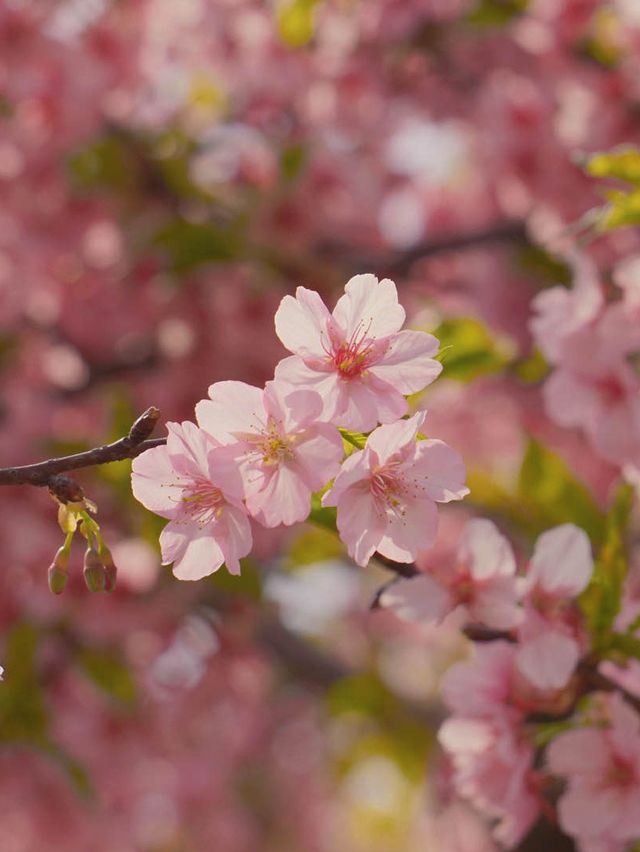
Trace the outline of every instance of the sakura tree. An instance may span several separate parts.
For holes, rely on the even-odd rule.
[[[0,371],[1,538],[4,549],[0,638],[1,848],[12,852],[165,850],[371,852],[575,849],[587,852],[631,852],[640,841],[640,604],[637,491],[640,480],[640,238],[640,15],[631,0],[375,0],[363,4],[325,0],[62,0],[8,0],[0,11]]]

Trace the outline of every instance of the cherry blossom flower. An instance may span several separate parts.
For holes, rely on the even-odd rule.
[[[196,580],[215,572],[224,562],[231,574],[240,574],[239,560],[250,552],[252,544],[250,525],[242,501],[242,488],[238,472],[216,448],[215,442],[194,424],[188,422],[167,424],[168,434],[166,445],[150,449],[135,459],[132,466],[132,488],[134,496],[147,508],[170,521],[160,536],[163,564],[174,563],[173,572],[178,579]]]
[[[560,824],[566,832],[577,838],[582,849],[621,850],[640,836],[640,811],[637,806],[640,798],[640,721],[636,712],[629,707],[618,694],[607,698],[609,715],[607,726],[574,730],[561,734],[552,741],[547,752],[547,761],[550,772],[568,778],[568,787],[558,803]]]
[[[343,454],[342,438],[334,426],[317,420],[323,408],[319,394],[311,390],[295,390],[278,382],[269,382],[263,390],[242,382],[227,381],[214,384],[209,389],[210,399],[199,402],[195,408],[199,426],[226,448],[228,457],[237,464],[242,478],[247,509],[252,516],[265,526],[289,525],[305,519],[310,512],[312,492],[319,489],[337,473]]]
[[[560,690],[566,685],[578,661],[585,642],[578,612],[572,600],[587,587],[593,571],[593,559],[589,539],[584,531],[572,524],[564,524],[545,532],[538,538],[528,572],[522,583],[524,618],[518,630],[519,645],[516,657],[516,664],[521,674],[539,690]]]
[[[412,621],[440,621],[457,607],[463,607],[469,620],[500,630],[512,628],[519,622],[521,614],[517,602],[516,565],[511,546],[490,520],[474,519],[469,522],[464,531],[457,551],[454,565],[444,567],[411,579],[401,579],[389,586],[381,596],[379,603],[392,609],[402,618]]]
[[[405,415],[408,409],[404,395],[420,391],[438,376],[442,367],[433,357],[440,347],[437,339],[425,332],[406,330],[400,331],[405,319],[405,310],[398,302],[395,284],[388,279],[380,281],[372,274],[362,274],[351,278],[331,315],[317,292],[298,286],[295,297],[285,295],[275,316],[276,334],[293,356],[283,359],[276,368],[276,377],[298,387],[313,388],[321,394],[324,404],[324,417],[348,429],[369,431],[379,423],[389,423]]]
[[[426,548],[434,541],[437,530],[436,503],[462,499],[469,491],[464,485],[465,469],[460,456],[443,442],[435,439],[416,441],[426,416],[423,411],[410,418],[377,428],[369,437],[364,450],[354,452],[343,464],[331,488],[324,496],[322,502],[323,506],[337,506],[337,524],[339,533],[355,563],[364,566],[376,550],[388,558],[402,562],[413,562],[419,548]]]
[[[438,738],[454,766],[454,785],[458,793],[486,815],[498,821],[493,833],[500,842],[511,849],[524,836],[538,815],[540,808],[537,776],[533,769],[534,748],[523,736],[522,725],[524,710],[515,706],[514,685],[514,647],[508,643],[499,641],[478,648],[472,660],[454,665],[446,674],[442,686],[443,699],[453,714],[440,728]]]

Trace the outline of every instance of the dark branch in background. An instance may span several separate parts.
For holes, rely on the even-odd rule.
[[[367,257],[355,257],[344,249],[344,262],[355,271],[374,268],[377,275],[405,276],[416,262],[436,255],[454,251],[467,250],[486,245],[501,243],[525,245],[529,241],[525,225],[522,221],[514,220],[495,223],[482,229],[450,235],[423,241],[402,252],[395,252],[377,258],[370,253]],[[333,244],[327,244],[320,249],[320,254],[334,256],[340,254],[340,247]]]
[[[59,488],[69,488],[70,479],[60,476],[69,471],[122,460],[134,458],[146,450],[167,443],[165,438],[147,440],[157,424],[160,414],[158,409],[151,407],[134,422],[127,436],[109,444],[79,453],[51,459],[33,464],[14,467],[0,468],[0,485],[23,485],[48,486],[57,494]],[[59,494],[65,503],[68,499],[64,499],[64,494]]]

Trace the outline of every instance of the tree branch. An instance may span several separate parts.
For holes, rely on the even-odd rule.
[[[108,444],[79,453],[51,459],[28,465],[14,467],[0,468],[0,485],[18,485],[51,486],[57,476],[70,471],[111,462],[134,458],[146,450],[166,443],[166,438],[162,438],[147,440],[158,421],[160,414],[158,409],[151,407],[134,422],[127,436]]]

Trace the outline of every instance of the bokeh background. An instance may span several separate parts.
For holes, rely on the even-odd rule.
[[[330,304],[352,274],[368,271],[394,278],[413,326],[434,332],[446,347],[443,377],[413,404],[429,409],[429,431],[464,453],[473,494],[463,505],[442,509],[438,543],[423,558],[433,564],[451,554],[465,519],[477,511],[498,518],[522,550],[569,505],[585,528],[596,523],[616,470],[587,450],[583,437],[555,426],[544,416],[539,385],[545,368],[529,337],[530,301],[542,287],[570,281],[565,244],[601,199],[600,188],[582,169],[585,154],[640,140],[640,7],[636,0],[43,0],[3,0],[0,7],[0,460],[5,467],[94,446],[124,435],[139,412],[155,404],[165,420],[193,419],[193,407],[213,381],[232,378],[262,385],[285,352],[274,334],[273,315],[281,297],[300,284],[320,291]],[[440,675],[467,651],[454,622],[440,628],[410,627],[368,606],[389,575],[382,567],[354,568],[332,532],[311,526],[255,533],[256,547],[239,580],[220,573],[200,583],[179,583],[160,564],[157,538],[162,525],[131,498],[128,461],[79,473],[119,567],[118,589],[110,596],[88,594],[81,579],[82,548],[74,549],[71,582],[60,598],[47,590],[47,568],[62,539],[53,502],[41,488],[3,488],[0,497],[0,626],[5,681],[0,688],[0,849],[4,852],[477,852],[495,849],[486,826],[452,794],[434,733],[444,714],[437,694]],[[592,256],[604,267],[639,249],[637,233],[626,228],[596,242]]]

